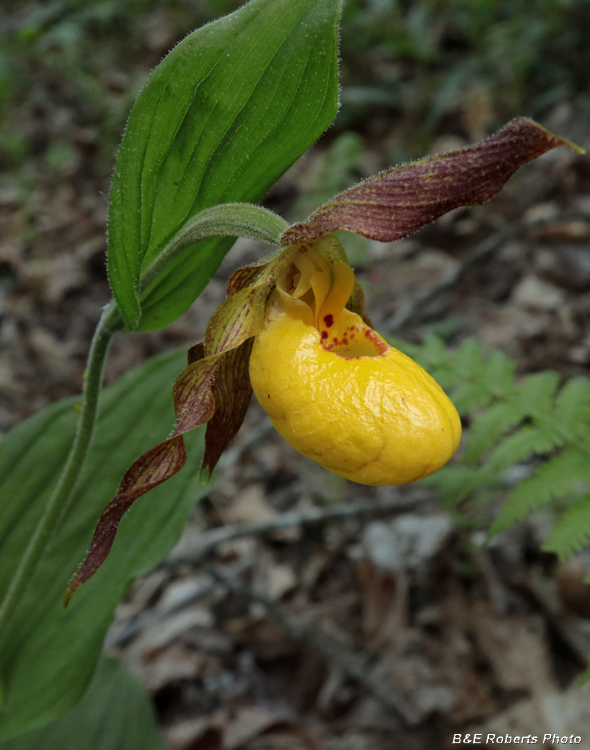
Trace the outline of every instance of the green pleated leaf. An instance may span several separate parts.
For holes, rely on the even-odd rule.
[[[6,633],[0,651],[0,674],[4,704],[0,716],[0,740],[10,738],[45,725],[73,707],[87,689],[99,657],[102,641],[119,600],[132,579],[154,567],[178,539],[190,509],[204,492],[198,480],[203,451],[204,428],[193,431],[186,440],[190,464],[163,488],[157,487],[124,518],[107,562],[64,611],[63,598],[71,576],[88,549],[96,523],[107,501],[113,496],[126,469],[138,456],[168,435],[175,421],[171,385],[186,363],[185,352],[175,352],[152,359],[103,392],[100,421],[91,454],[68,510],[40,563]],[[6,591],[13,573],[58,478],[70,448],[76,423],[76,399],[68,399],[49,407],[11,431],[0,445],[0,597]]]
[[[189,306],[209,280],[233,242],[232,238],[211,238],[186,248],[142,297],[140,293],[141,277],[186,222],[201,210],[225,202],[258,202],[283,172],[322,134],[336,116],[338,101],[337,58],[337,30],[342,0],[253,0],[231,15],[198,29],[178,44],[153,73],[132,110],[118,157],[111,194],[109,222],[109,274],[115,297],[128,327],[151,331],[169,324]]]
[[[103,656],[88,690],[82,699],[73,709],[56,721],[43,728],[0,743],[0,750],[165,750],[165,746],[156,724],[152,705],[142,684],[118,659]]]

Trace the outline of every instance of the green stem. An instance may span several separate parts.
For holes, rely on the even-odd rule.
[[[112,301],[104,310],[95,331],[88,357],[84,380],[81,409],[73,444],[56,488],[46,506],[26,549],[0,607],[0,634],[6,635],[6,626],[34,573],[37,565],[46,548],[55,527],[71,499],[78,479],[82,471],[91,445],[98,413],[98,404],[104,366],[111,339],[114,333],[122,328],[122,322],[116,305]]]

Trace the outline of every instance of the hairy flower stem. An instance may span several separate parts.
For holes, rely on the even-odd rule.
[[[111,302],[104,310],[94,334],[88,357],[84,380],[81,408],[74,441],[66,463],[54,492],[46,506],[0,606],[0,641],[6,634],[7,626],[47,546],[56,525],[69,504],[91,446],[98,414],[98,404],[105,361],[113,334],[122,328],[123,323],[115,303]]]

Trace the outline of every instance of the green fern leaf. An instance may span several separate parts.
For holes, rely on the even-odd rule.
[[[590,451],[590,402],[586,399],[587,391],[583,383],[589,383],[582,378],[577,381],[572,381],[564,386],[555,400],[554,406],[550,409],[546,409],[546,403],[541,402],[540,406],[535,409],[530,407],[529,412],[535,423],[554,434],[556,445],[564,445],[568,444],[577,445],[580,449]]]
[[[512,465],[526,460],[534,455],[547,453],[555,447],[554,436],[536,426],[528,425],[503,439],[494,450],[487,461],[477,472],[477,486],[490,481],[496,481]]]
[[[397,337],[387,336],[386,339],[387,343],[417,361],[421,358],[423,351],[423,345],[414,344],[398,338]]]
[[[590,380],[579,377],[567,382],[561,390],[556,400],[554,415],[555,419],[565,428],[578,435],[584,435],[584,430],[590,423]]]
[[[471,463],[477,462],[485,452],[491,448],[501,436],[521,421],[523,414],[518,404],[503,401],[495,404],[479,415],[472,424],[468,443],[462,459]]]
[[[513,372],[509,359],[499,353],[491,360],[484,360],[482,347],[475,339],[467,339],[455,355],[453,362],[453,368],[457,384],[457,388],[451,392],[451,398],[459,413],[463,416],[470,412],[488,405],[492,401],[496,391],[493,386],[499,384],[507,388],[507,381],[513,384]]]
[[[454,464],[448,464],[440,470],[419,483],[424,486],[436,487],[440,493],[443,502],[448,505],[455,505],[463,500],[467,493],[473,479],[474,471],[472,467]]]
[[[454,357],[454,366],[456,371],[461,378],[471,381],[479,380],[483,377],[485,370],[485,366],[483,358],[483,350],[481,344],[475,339],[467,339],[461,346]]]
[[[426,338],[421,346],[411,345],[409,350],[404,341],[404,346],[397,347],[402,351],[410,356],[418,362],[440,385],[446,391],[457,383],[456,373],[454,369],[452,356],[443,341],[437,336],[431,335]]]
[[[545,549],[566,557],[590,541],[590,379],[575,378],[564,385],[558,392],[559,376],[551,371],[530,374],[518,387],[515,381],[515,369],[512,360],[500,351],[485,356],[479,343],[473,340],[465,341],[456,353],[451,353],[440,338],[431,335],[420,347],[413,346],[409,353],[447,390],[460,415],[472,417],[471,429],[461,462],[451,463],[421,483],[438,489],[446,505],[452,507],[469,498],[482,507],[495,500],[499,493],[514,485],[517,477],[519,482],[509,495],[490,533],[500,531],[540,507],[567,502],[574,503],[563,516],[545,545]],[[539,457],[534,464],[527,463],[534,455]],[[541,464],[531,476],[533,465]]]
[[[562,561],[570,557],[589,543],[590,535],[590,492],[584,500],[575,504],[566,511],[556,525],[552,533],[545,541],[543,545],[543,550],[557,554]]]
[[[436,336],[431,335],[426,337],[422,345],[419,355],[420,364],[429,371],[433,370],[448,369],[452,363],[452,357],[443,340]]]
[[[519,486],[514,489],[508,498],[500,514],[492,526],[492,533],[504,529],[525,516],[530,512],[542,506],[563,498],[573,491],[583,489],[584,483],[588,484],[590,477],[589,468],[590,464],[588,454],[579,450],[577,447],[569,446],[538,469],[533,476],[521,482]]]
[[[556,372],[548,371],[543,372],[535,373],[526,377],[519,390],[519,398],[522,405],[528,414],[533,415],[552,412],[552,400],[559,383],[559,377]]]
[[[451,393],[450,397],[457,410],[462,417],[472,411],[476,410],[488,405],[493,400],[493,395],[489,389],[481,381],[469,382],[460,385],[455,389],[451,389]]]
[[[483,381],[493,394],[498,397],[507,398],[513,396],[518,392],[515,383],[515,368],[514,363],[505,353],[498,351],[493,351],[487,359],[485,363],[485,368],[483,376]]]
[[[528,376],[521,386],[519,395],[516,399],[523,409],[526,415],[530,416],[537,427],[547,433],[552,435],[556,447],[571,443],[581,445],[574,433],[555,416],[554,402],[553,398],[559,382],[559,375],[551,371],[545,371]]]

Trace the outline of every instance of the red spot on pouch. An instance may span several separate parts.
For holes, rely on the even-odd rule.
[[[365,337],[369,339],[374,345],[380,355],[385,354],[389,347],[386,343],[382,341],[376,332],[371,329],[367,328],[364,333]]]
[[[324,317],[324,323],[325,323],[327,327],[331,327],[334,323],[334,318],[332,314],[329,314]]]
[[[326,331],[322,331],[321,333],[321,337],[324,341],[328,336],[328,332]]]

